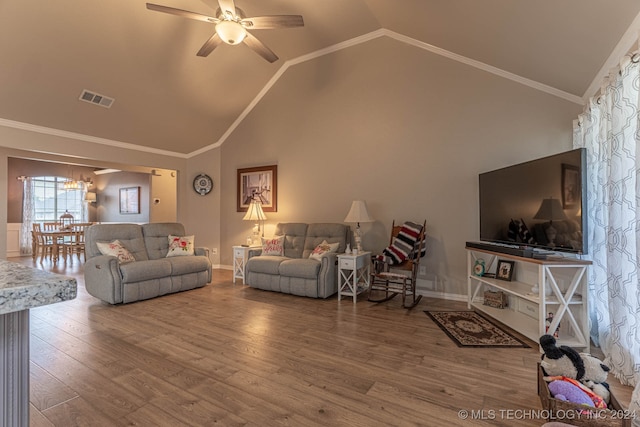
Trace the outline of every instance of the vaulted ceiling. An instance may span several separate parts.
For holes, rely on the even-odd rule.
[[[144,0],[114,0],[104,1],[62,0],[39,2],[28,0],[0,0],[0,125],[27,124],[137,145],[143,148],[187,155],[220,143],[265,88],[290,65],[377,36],[393,36],[396,40],[513,76],[557,93],[575,102],[592,93],[610,57],[626,34],[636,36],[640,10],[639,0],[236,0],[236,4],[249,16],[298,13],[304,17],[304,28],[251,31],[281,58],[273,63],[267,62],[244,45],[221,45],[204,59],[195,54],[213,33],[215,25],[148,10]],[[215,16],[216,0],[149,0],[153,3]],[[116,99],[111,108],[103,108],[77,100],[84,89]]]

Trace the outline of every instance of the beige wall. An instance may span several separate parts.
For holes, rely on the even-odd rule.
[[[391,220],[427,220],[428,254],[425,261],[430,273],[421,286],[444,294],[461,295],[466,292],[464,241],[478,239],[478,173],[571,149],[571,122],[581,110],[581,106],[488,73],[385,37],[293,66],[282,77],[221,147],[188,159],[139,152],[0,127],[0,146],[76,155],[98,161],[172,169],[178,172],[178,220],[184,222],[187,232],[196,234],[196,244],[218,249],[220,255],[211,257],[214,264],[231,266],[231,245],[243,243],[253,225],[242,220],[243,213],[236,212],[236,172],[237,168],[278,164],[278,213],[268,213],[266,235],[272,233],[277,221],[342,222],[353,199],[365,199],[376,222],[363,225],[365,249],[378,250],[386,246]],[[202,172],[214,178],[214,190],[207,196],[198,196],[192,189],[193,177]],[[6,157],[11,149],[0,149],[0,188],[6,188]],[[6,200],[0,197],[0,221],[6,222]],[[0,238],[0,253],[5,253],[4,238]],[[437,288],[431,279],[438,277]]]
[[[150,214],[149,210],[150,206],[150,185],[151,179],[150,174],[131,172],[117,172],[97,176],[95,180],[95,187],[97,195],[97,199],[96,207],[97,213],[96,218],[98,222],[120,222],[143,223],[149,222]],[[125,188],[138,188],[140,198],[139,213],[120,213],[120,190]]]
[[[452,294],[465,294],[465,241],[478,238],[478,173],[569,149],[571,149],[571,121],[581,110],[580,106],[519,84],[390,39],[382,38],[291,67],[222,146],[221,264],[231,265],[231,245],[242,243],[251,228],[236,210],[236,168],[278,164],[278,213],[267,213],[267,236],[278,222],[343,222],[353,199],[365,199],[376,223],[363,225],[365,248],[377,251],[386,246],[392,220],[427,221],[428,253],[424,261],[429,272],[423,289]]]
[[[221,228],[229,225],[220,222],[221,202],[221,183],[235,178],[235,176],[221,176],[221,149],[214,149],[188,160],[182,187],[182,199],[188,208],[181,217],[188,234],[195,234],[195,246],[204,246],[216,250],[217,254],[211,253],[210,258],[215,267],[220,265],[220,255],[227,251],[227,247],[221,247],[220,238]],[[211,192],[203,197],[193,190],[193,179],[201,173],[207,174],[212,178],[214,186]],[[230,261],[226,260],[227,264],[231,265]]]

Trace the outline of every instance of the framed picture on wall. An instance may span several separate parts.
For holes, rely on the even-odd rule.
[[[119,191],[119,210],[121,214],[140,214],[140,186],[134,187],[121,188]]]
[[[237,172],[237,212],[246,212],[252,200],[256,200],[260,202],[264,212],[277,212],[277,165],[238,169]]]

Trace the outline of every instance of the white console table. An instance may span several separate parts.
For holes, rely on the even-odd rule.
[[[587,278],[590,261],[557,257],[542,259],[527,258],[480,249],[467,247],[468,307],[478,310],[494,318],[536,342],[546,333],[552,334],[558,329],[557,343],[590,351],[590,340],[587,309],[588,305]],[[477,259],[483,259],[488,273],[494,272],[499,260],[514,261],[514,276],[512,281],[499,280],[486,275],[480,276],[474,274],[474,266]],[[508,306],[501,309],[483,305],[483,292],[487,290],[500,291],[508,295]],[[538,290],[537,294],[531,290],[537,284]]]
[[[0,401],[0,427],[28,427],[29,420],[29,309],[73,299],[77,296],[77,279],[47,272],[4,260],[0,260],[0,386],[2,390]]]

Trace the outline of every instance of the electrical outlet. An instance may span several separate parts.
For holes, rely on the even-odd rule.
[[[426,276],[427,273],[426,266],[419,266],[419,273],[417,273],[421,276]]]
[[[217,248],[213,248],[211,251],[212,255],[216,255],[218,254],[218,250]]]

